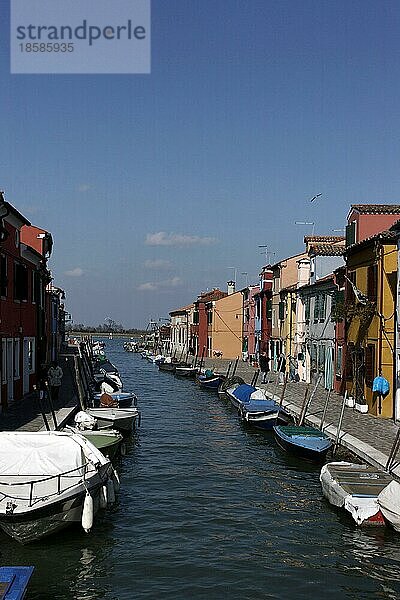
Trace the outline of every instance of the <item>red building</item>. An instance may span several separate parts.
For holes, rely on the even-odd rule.
[[[32,226],[28,220],[0,194],[0,317],[1,363],[0,405],[3,409],[33,390],[41,364],[45,362],[47,338],[46,333],[45,293],[46,286],[50,280],[50,274],[47,268],[47,260],[51,253],[52,239],[50,234]]]
[[[351,206],[347,219],[346,236],[346,246],[349,246],[390,228],[399,218],[400,212],[400,205],[372,204],[355,204]]]
[[[263,267],[263,268],[260,274],[260,291],[254,295],[255,303],[256,301],[255,328],[255,352],[258,356],[261,352],[266,352],[269,357],[269,344],[271,336],[272,326],[272,295],[273,273],[271,266],[270,265]]]

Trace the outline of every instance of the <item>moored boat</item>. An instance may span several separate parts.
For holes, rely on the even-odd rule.
[[[0,567],[0,600],[23,600],[26,596],[30,579],[34,570],[34,566],[8,566]]]
[[[194,367],[190,365],[177,365],[175,369],[175,373],[177,376],[189,378],[194,378],[196,375],[198,371],[197,367]]]
[[[109,394],[114,400],[118,402],[118,408],[128,408],[132,406],[136,407],[137,405],[138,399],[135,393],[131,392],[114,392]],[[100,401],[102,395],[103,394],[99,393],[94,395],[94,401],[97,406]]]
[[[107,428],[117,429],[123,433],[129,433],[136,425],[140,420],[140,415],[139,411],[136,407],[126,408],[103,408],[88,408],[86,411],[88,414],[96,419],[98,429]]]
[[[64,432],[0,432],[0,527],[9,535],[21,543],[26,543],[54,533],[73,523],[81,523],[85,530],[91,530],[93,518],[100,506],[100,493],[114,473],[111,463],[100,451],[81,435]]]
[[[277,443],[280,447],[286,451],[296,455],[296,456],[310,460],[323,460],[332,445],[332,440],[324,433],[317,428],[305,426],[287,425],[281,425],[277,424],[274,428],[274,436]]]
[[[207,389],[214,390],[218,390],[220,386],[226,378],[225,375],[219,373],[215,373],[211,370],[207,369],[204,374],[199,374],[196,380],[200,387]]]
[[[378,496],[393,479],[390,475],[372,466],[364,464],[356,464],[345,462],[334,462],[324,465],[321,470],[320,477],[323,494],[332,505],[346,510],[352,517],[357,525],[384,525],[385,523],[378,501]]]
[[[237,408],[239,416],[244,423],[259,429],[267,430],[271,430],[276,423],[287,423],[290,417],[278,403],[266,397],[264,390],[244,383],[237,385],[235,384],[225,391],[226,395],[230,400],[232,405]]]
[[[393,480],[378,494],[378,504],[385,519],[397,532],[400,532],[400,485],[397,481]]]
[[[107,457],[111,460],[115,458],[121,446],[123,439],[122,434],[115,430],[110,429],[98,430],[82,429],[71,427],[67,427],[65,429],[74,433],[78,433],[83,436]]]

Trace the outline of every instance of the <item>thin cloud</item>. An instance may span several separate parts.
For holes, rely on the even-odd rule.
[[[153,246],[182,246],[205,245],[210,245],[216,242],[215,238],[211,237],[204,237],[172,233],[168,234],[165,232],[161,231],[154,233],[148,233],[146,236],[145,244]]]
[[[150,282],[146,282],[139,285],[137,289],[140,291],[154,291],[157,289],[157,285],[154,283]]]
[[[82,268],[78,267],[75,268],[70,270],[65,271],[65,275],[71,277],[80,277],[82,276],[84,272]]]
[[[154,291],[162,289],[167,289],[179,287],[182,283],[182,280],[176,276],[159,282],[148,282],[140,284],[137,288],[140,291]]]
[[[91,189],[91,186],[89,184],[85,183],[82,183],[78,185],[78,191],[81,192],[85,192]]]
[[[172,265],[170,261],[162,259],[155,259],[153,260],[149,259],[144,262],[144,264],[145,268],[150,269],[156,270],[169,269]]]

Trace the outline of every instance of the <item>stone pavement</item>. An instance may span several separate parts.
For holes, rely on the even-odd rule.
[[[360,458],[378,467],[385,468],[398,428],[391,420],[380,418],[367,414],[362,414],[346,406],[339,438],[340,445],[350,450]],[[337,427],[343,402],[343,398],[335,392],[331,392],[323,429],[332,439],[336,440],[337,434]],[[300,382],[287,384],[283,405],[288,412],[297,417],[300,415],[302,405],[307,384]],[[319,427],[327,393],[320,384],[313,399],[306,416],[305,423],[311,425]],[[264,388],[270,396],[279,401],[283,386],[276,385],[276,373],[271,373],[271,383],[261,384],[261,373],[256,386]],[[244,379],[247,383],[251,382],[255,369],[247,363],[239,361],[236,374]],[[208,368],[213,367],[224,374],[230,361],[222,359],[206,359],[205,364]],[[400,479],[400,451],[391,470],[392,475]],[[311,394],[313,386],[309,386]]]
[[[22,399],[13,403],[7,410],[0,413],[0,431],[12,431],[16,430],[27,431],[38,431],[45,428],[45,423],[42,414],[37,392],[33,392]],[[75,350],[71,348],[67,348],[60,353],[59,359],[59,363],[64,373],[58,399],[54,406],[57,424],[59,426],[65,424],[70,417],[77,408],[78,403],[74,377],[74,354]],[[54,423],[48,402],[44,400],[44,407],[47,420],[51,429],[54,429]]]

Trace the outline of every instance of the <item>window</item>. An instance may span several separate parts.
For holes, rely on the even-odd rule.
[[[279,304],[279,320],[282,321],[285,319],[285,303],[282,301],[280,301]]]
[[[212,317],[213,315],[212,310],[209,310],[207,313],[207,321],[208,325],[211,325],[212,323]]]
[[[14,299],[21,301],[27,301],[28,295],[28,272],[26,267],[20,263],[14,263]]]
[[[5,255],[1,255],[0,260],[0,295],[3,297],[7,297],[8,278],[7,275],[7,258]]]
[[[320,308],[320,296],[318,293],[314,298],[314,312],[313,314],[314,318],[314,322],[316,322],[319,320]]]
[[[353,288],[351,284],[352,282],[355,286],[356,284],[356,271],[352,271],[348,273],[348,279],[351,281],[346,281],[346,303],[351,304],[355,304],[355,297]]]
[[[272,299],[267,299],[266,304],[266,316],[267,320],[272,320]]]
[[[350,343],[347,345],[346,358],[346,380],[349,381],[353,381],[353,357],[355,350],[354,343]]]
[[[377,301],[377,264],[368,266],[367,274],[367,295],[369,300],[373,302]]]
[[[310,296],[307,296],[305,299],[304,306],[305,304],[305,319],[306,323],[308,323],[310,319],[310,306],[311,308]]]
[[[336,366],[336,376],[337,378],[341,378],[342,374],[342,367],[343,353],[343,349],[342,345],[337,347]]]
[[[198,310],[195,310],[193,313],[193,324],[199,324],[199,314]]]
[[[15,337],[14,342],[14,379],[19,379],[20,375],[20,339]]]
[[[321,294],[320,299],[320,303],[319,310],[320,308],[319,317],[320,321],[324,321],[325,320],[326,306],[326,294]]]
[[[372,387],[373,382],[375,373],[375,345],[369,344],[365,350],[365,382],[368,387]]]
[[[1,379],[3,385],[7,382],[7,344],[6,339],[2,339],[2,374]]]
[[[346,238],[346,247],[350,246],[356,242],[356,223],[354,220],[353,222],[347,225],[345,234]]]
[[[324,345],[320,345],[318,349],[319,349],[318,359],[318,363],[319,371],[322,372],[324,371],[325,367],[325,356],[326,350]]]
[[[31,374],[35,372],[35,338],[28,338],[28,355],[29,373]]]

